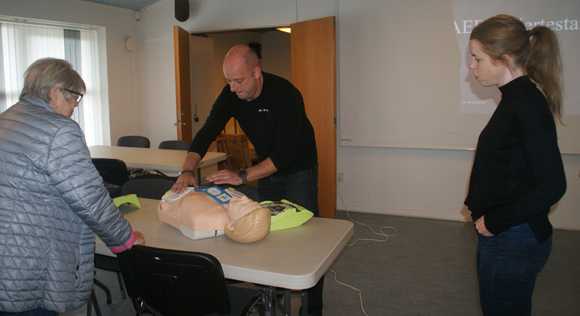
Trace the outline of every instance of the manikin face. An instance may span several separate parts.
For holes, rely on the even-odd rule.
[[[508,67],[494,62],[490,57],[490,56],[483,51],[481,42],[477,40],[470,40],[469,46],[472,58],[468,68],[472,69],[476,80],[480,82],[484,87],[496,86],[500,87],[510,81],[507,77],[509,73]]]

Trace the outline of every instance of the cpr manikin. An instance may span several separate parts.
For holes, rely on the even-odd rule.
[[[224,234],[232,240],[244,243],[256,242],[264,238],[270,230],[270,210],[264,207],[241,194],[232,196],[217,187],[213,187],[202,191],[198,191],[191,188],[177,195],[170,193],[163,198],[158,207],[158,215],[161,221],[178,229],[187,237],[193,239],[200,239],[219,236]]]

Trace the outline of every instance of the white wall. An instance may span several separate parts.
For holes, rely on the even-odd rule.
[[[338,208],[367,212],[457,220],[468,220],[470,214],[463,205],[474,152],[459,150],[413,149],[358,147],[338,147],[338,172],[344,173],[344,181],[339,182],[340,195],[337,202]],[[144,97],[144,111],[151,112],[151,119],[162,116],[154,101],[150,103],[146,93],[164,94],[163,99],[169,103],[174,102],[173,77],[167,77],[168,83],[163,87],[148,84],[145,73],[161,73],[173,68],[171,27],[176,24],[191,32],[215,31],[274,26],[329,16],[339,16],[337,0],[318,1],[298,0],[294,3],[289,1],[249,0],[233,2],[225,0],[204,0],[191,2],[189,21],[180,24],[173,17],[173,1],[165,0],[147,8],[139,28],[140,35],[145,41],[154,40],[168,45],[157,45],[148,53],[164,57],[156,63],[141,62],[142,83],[141,93]],[[555,226],[580,229],[580,215],[577,211],[580,206],[580,182],[577,174],[580,169],[580,155],[563,155],[568,177],[568,192],[551,214]],[[145,120],[142,126],[152,126],[148,136],[164,135],[168,130]],[[359,78],[361,86],[373,86],[378,83]],[[357,61],[341,59],[338,51],[339,63],[352,63]],[[341,77],[349,74],[339,74],[339,83]]]
[[[338,188],[340,196],[337,205],[338,209],[344,209],[342,198],[347,209],[361,212],[456,220],[469,220],[469,212],[464,205],[474,152],[466,150],[416,149],[357,147],[338,147],[338,172],[344,173],[344,181],[339,181]],[[579,177],[580,163],[580,155],[563,155],[568,183],[568,191],[562,199],[553,209],[550,217],[554,227],[580,230],[580,193],[580,181]]]
[[[173,25],[178,25],[191,32],[274,26],[329,16],[338,16],[338,0],[312,1],[308,0],[284,1],[256,0],[231,1],[225,0],[203,0],[191,1],[191,14],[188,21],[180,23],[174,19],[173,0],[163,0],[143,10],[141,21],[136,23],[131,11],[90,4],[75,0],[1,0],[0,11],[4,14],[107,26],[107,53],[111,112],[126,115],[131,112],[141,120],[123,120],[114,124],[112,128],[112,138],[118,135],[131,133],[142,134],[150,138],[154,147],[163,139],[175,138],[175,87],[173,49]],[[339,191],[338,208],[343,209],[342,197],[347,209],[364,212],[458,220],[466,220],[469,214],[463,205],[473,157],[473,151],[452,150],[356,147],[338,147],[338,172],[344,173],[344,180],[338,184]],[[580,155],[563,155],[568,181],[568,192],[553,211],[551,218],[556,227],[580,229]],[[133,32],[138,36],[139,46],[136,53],[128,54],[120,48],[119,37],[129,32]],[[378,84],[359,77],[362,86]],[[341,59],[338,51],[339,63],[347,63],[356,61]],[[139,61],[137,72],[133,65],[137,56]],[[59,5],[49,7],[46,2]],[[339,79],[349,74],[339,74]]]

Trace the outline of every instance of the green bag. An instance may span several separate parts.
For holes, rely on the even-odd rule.
[[[271,222],[270,231],[282,230],[300,226],[314,216],[312,212],[303,207],[283,199],[280,201],[263,201],[259,203],[265,207],[270,209],[271,213]]]

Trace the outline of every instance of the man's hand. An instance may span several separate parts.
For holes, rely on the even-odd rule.
[[[191,172],[181,173],[176,182],[170,190],[175,193],[180,193],[185,190],[188,186],[192,186],[198,189],[198,183],[197,185],[195,177]],[[198,153],[192,152],[188,152],[184,163],[181,170],[196,170],[197,166],[201,160],[201,158]]]
[[[171,191],[175,193],[179,193],[186,189],[188,186],[192,186],[196,188],[198,188],[198,186],[196,182],[195,177],[193,174],[188,172],[189,173],[184,173],[179,176],[176,182],[171,189]]]
[[[225,170],[220,170],[212,173],[206,177],[208,181],[218,185],[223,184],[228,184],[236,186],[240,185],[243,183],[242,178],[238,177],[237,173],[230,170],[229,170],[223,169]]]

